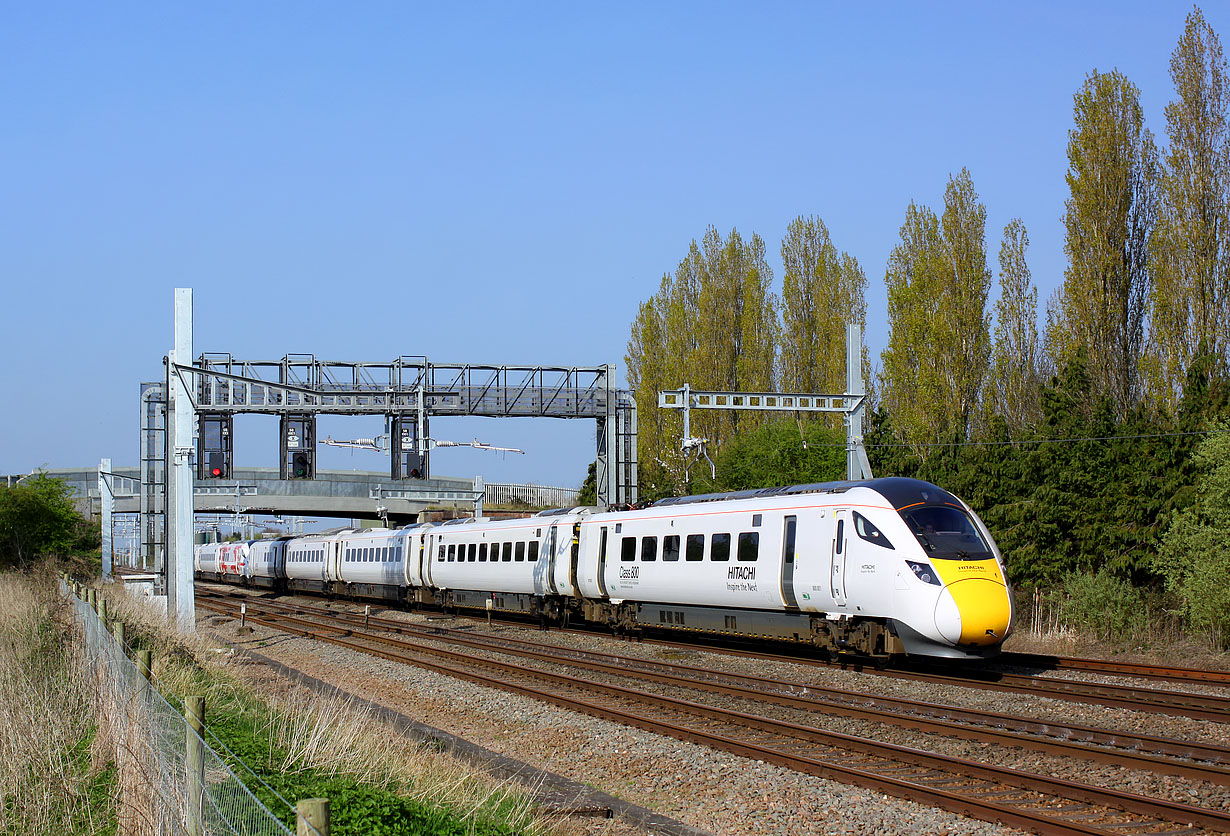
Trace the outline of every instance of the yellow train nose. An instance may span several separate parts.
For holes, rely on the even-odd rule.
[[[1011,618],[1011,607],[1006,586],[995,580],[980,578],[968,578],[946,585],[947,595],[941,595],[936,611],[936,625],[943,637],[955,644],[969,646],[987,646],[1000,644],[1007,635]]]
[[[988,579],[970,578],[957,581],[948,587],[961,615],[961,635],[958,643],[965,645],[994,645],[1003,641],[1008,632],[1011,615],[1011,606],[1006,587],[1000,582]]]

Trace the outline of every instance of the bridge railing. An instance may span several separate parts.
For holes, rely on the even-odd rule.
[[[489,506],[523,506],[531,508],[554,508],[578,505],[579,489],[524,484],[484,484],[484,505]]]

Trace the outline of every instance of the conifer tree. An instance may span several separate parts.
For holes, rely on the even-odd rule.
[[[1069,131],[1067,183],[1070,191],[1065,214],[1067,267],[1063,284],[1048,306],[1047,350],[1056,367],[1061,367],[1081,346],[1086,349],[1095,393],[1109,395],[1120,418],[1139,402],[1141,391],[1141,361],[1149,277],[1148,249],[1156,214],[1156,151],[1151,133],[1145,127],[1138,88],[1119,72],[1101,73],[1094,70],[1074,97],[1075,126]]]

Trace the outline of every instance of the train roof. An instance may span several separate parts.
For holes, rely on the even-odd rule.
[[[653,503],[653,507],[666,507],[688,504],[740,500],[808,494],[837,494],[861,487],[873,490],[885,497],[898,510],[915,504],[951,504],[960,507],[964,505],[951,493],[931,483],[920,480],[901,477],[886,477],[860,481],[838,481],[756,489],[682,497],[664,498]]]

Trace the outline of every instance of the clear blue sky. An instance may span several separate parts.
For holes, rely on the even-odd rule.
[[[939,207],[948,174],[968,166],[988,211],[988,251],[993,269],[1003,224],[1020,215],[1031,235],[1030,265],[1044,301],[1061,281],[1065,154],[1073,94],[1091,70],[1119,68],[1141,88],[1149,126],[1165,142],[1163,107],[1173,94],[1167,65],[1190,5],[1183,3],[659,3],[323,4],[292,2],[182,4],[44,2],[6,5],[0,20],[0,350],[0,473],[138,459],[138,383],[158,376],[171,339],[172,288],[195,288],[195,349],[259,361],[308,352],[324,359],[386,361],[407,353],[447,362],[620,366],[635,309],[709,225],[765,238],[781,285],[777,251],[787,222],[801,213],[823,217],[838,247],[857,256],[870,279],[868,340],[876,358],[885,343],[884,267],[910,200]],[[578,485],[592,456],[592,422],[469,420],[435,421],[434,436],[525,448],[527,456],[444,450],[432,462],[437,474]],[[276,419],[251,417],[237,424],[240,465],[276,464]],[[388,462],[373,454],[323,450],[321,466],[379,470]],[[379,418],[321,423],[320,436],[369,437],[380,430]],[[1210,3],[1205,16],[1224,39],[1230,36],[1230,12]]]

